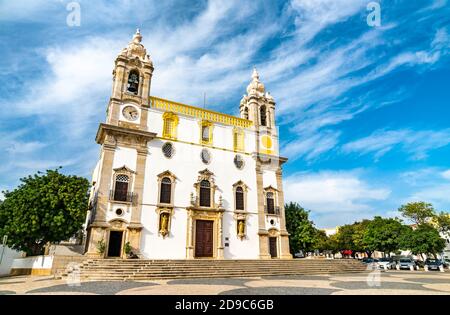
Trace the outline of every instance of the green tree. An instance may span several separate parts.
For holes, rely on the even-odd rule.
[[[74,176],[67,176],[62,174],[57,170],[49,170],[44,174],[40,173],[20,179],[21,183],[15,190],[4,192],[5,198],[0,205],[0,236],[8,235],[7,245],[12,248],[23,251],[30,255],[42,254],[45,245],[49,242],[56,242],[68,239],[80,229],[84,221],[87,209],[89,182],[85,178]]]
[[[364,243],[363,237],[366,228],[370,221],[368,220],[364,220],[361,222],[355,222],[352,224],[345,225],[340,227],[336,235],[336,239],[337,245],[341,251],[344,250],[352,250],[354,255],[357,252],[365,252],[369,257],[372,255],[372,251],[370,251]]]
[[[432,204],[424,202],[411,202],[401,206],[398,210],[404,217],[410,219],[414,222],[419,225],[420,224],[427,223],[434,218],[436,214]]]
[[[450,233],[450,214],[445,212],[441,212],[435,217],[435,221],[437,224],[439,231],[443,233]]]
[[[317,230],[314,226],[313,222],[309,220],[309,212],[304,209],[297,203],[291,202],[285,206],[286,228],[290,235],[289,238],[291,253],[297,253],[301,250],[306,252],[314,250],[314,245],[317,241]]]
[[[336,239],[338,246],[340,250],[353,250],[355,247],[353,239],[354,231],[354,225],[352,224],[348,224],[340,227],[339,228],[336,234]]]
[[[313,247],[314,250],[324,251],[325,250],[329,250],[329,241],[325,231],[321,230],[316,230],[315,241],[315,242],[312,247]]]
[[[412,229],[407,233],[404,234],[402,242],[402,247],[408,249],[415,255],[419,255],[426,254],[427,256],[432,255],[436,258],[436,254],[441,253],[444,249],[446,245],[446,241],[440,237],[439,232],[432,225],[424,223],[426,224],[420,224],[416,229],[412,230]]]
[[[390,255],[391,252],[395,252],[401,248],[401,244],[404,234],[407,233],[410,228],[402,224],[399,220],[390,218],[384,218],[377,216],[371,221],[367,224],[362,241],[367,250],[372,251],[381,251]]]

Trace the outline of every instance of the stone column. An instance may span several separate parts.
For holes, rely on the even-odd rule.
[[[278,202],[280,209],[280,241],[281,245],[280,252],[280,258],[285,259],[291,259],[292,257],[289,247],[289,234],[286,229],[285,209],[284,204],[284,198],[282,178],[282,170],[280,166],[276,172],[276,177],[278,193]]]
[[[269,252],[268,239],[268,232],[266,228],[266,222],[265,224],[266,216],[264,211],[263,178],[263,173],[260,165],[258,160],[257,162],[256,172],[257,188],[258,215],[258,224],[259,228],[258,233],[259,237],[260,259],[270,259],[271,257]]]
[[[99,256],[97,249],[98,242],[103,239],[105,243],[107,242],[106,237],[106,229],[110,226],[106,221],[106,212],[108,207],[111,182],[115,149],[115,141],[112,136],[108,136],[102,146],[102,155],[101,170],[98,188],[97,207],[94,220],[88,228],[90,231],[90,237],[86,240],[88,243],[86,254],[90,256]]]
[[[132,248],[139,251],[140,249],[140,239],[142,226],[141,221],[142,204],[143,200],[144,188],[144,184],[146,161],[147,160],[148,150],[145,142],[145,147],[141,147],[137,148],[136,174],[135,175],[133,192],[136,194],[133,201],[131,209],[131,218],[130,223],[128,227],[130,231],[130,244]]]
[[[218,242],[217,255],[217,259],[224,259],[224,254],[223,235],[223,213],[221,213],[219,214],[218,223]]]
[[[188,259],[192,259],[194,258],[194,254],[193,249],[194,249],[193,242],[193,217],[192,210],[188,210],[187,227],[186,247],[186,258]]]

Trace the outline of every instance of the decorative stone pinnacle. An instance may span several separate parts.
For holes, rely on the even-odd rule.
[[[256,67],[253,67],[253,71],[252,76],[253,79],[259,79],[259,75],[257,71]]]
[[[140,43],[142,40],[142,36],[140,32],[140,30],[141,29],[137,28],[136,32],[133,37],[133,42],[136,43]]]

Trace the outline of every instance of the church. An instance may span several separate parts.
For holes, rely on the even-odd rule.
[[[131,252],[143,259],[290,259],[289,235],[286,229],[282,180],[282,166],[288,159],[279,156],[279,140],[275,120],[276,103],[259,78],[255,68],[246,92],[239,105],[240,117],[233,116],[153,96],[151,90],[154,66],[142,42],[142,36],[138,29],[131,42],[118,55],[114,63],[112,91],[106,111],[106,122],[100,123],[95,140],[101,147],[99,159],[93,172],[89,206],[85,226],[85,254],[90,257],[125,258]]]

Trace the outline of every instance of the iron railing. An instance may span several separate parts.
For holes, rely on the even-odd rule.
[[[266,214],[276,215],[280,215],[280,207],[278,206],[276,206],[272,208],[268,208],[266,204],[264,207],[264,210]]]
[[[133,203],[135,200],[137,196],[135,193],[131,192],[124,193],[124,192],[116,190],[110,190],[110,201],[116,201],[120,202]]]

